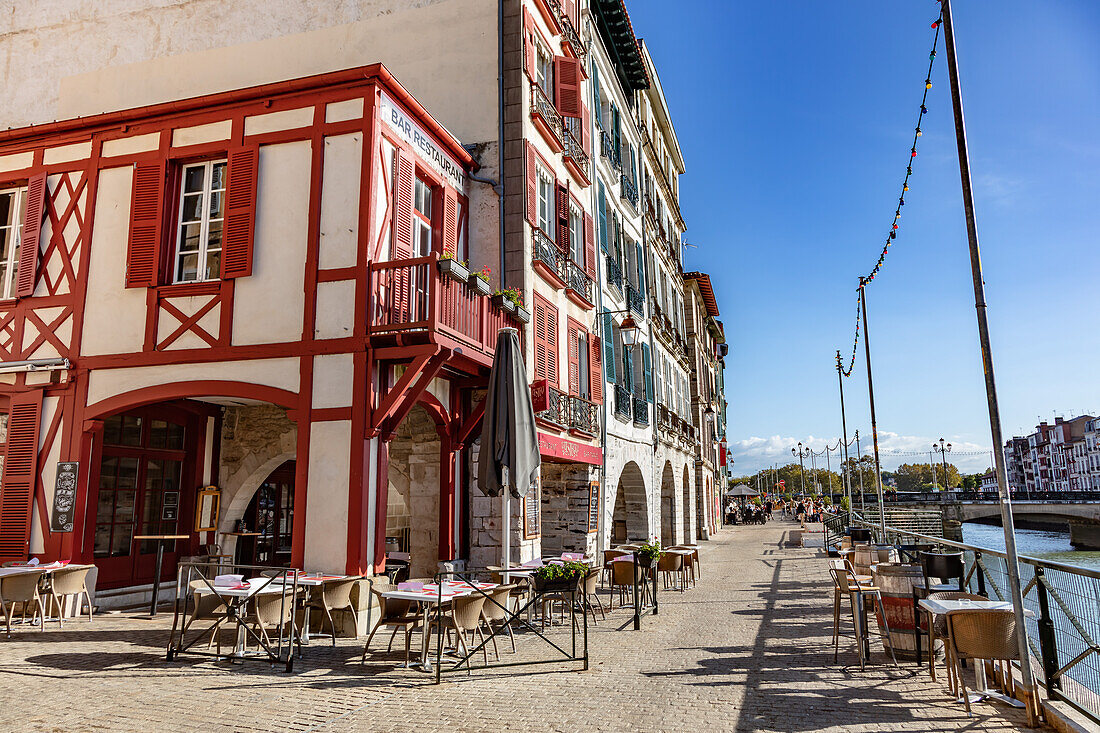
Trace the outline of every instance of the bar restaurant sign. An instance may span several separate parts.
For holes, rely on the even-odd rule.
[[[463,167],[453,158],[442,150],[425,130],[408,116],[399,105],[383,93],[381,97],[379,115],[380,119],[400,137],[412,146],[423,159],[428,162],[435,171],[440,174],[453,186],[460,191],[465,189],[465,175]]]
[[[64,533],[73,531],[73,526],[79,462],[58,462],[57,467],[53,500],[53,510],[51,514],[51,531]]]

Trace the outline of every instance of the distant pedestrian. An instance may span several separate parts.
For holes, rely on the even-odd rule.
[[[806,511],[806,504],[800,499],[795,509],[796,517],[800,523],[802,529],[805,529]]]

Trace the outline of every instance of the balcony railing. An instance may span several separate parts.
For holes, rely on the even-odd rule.
[[[542,123],[554,138],[560,148],[562,146],[565,128],[563,120],[553,103],[539,84],[531,81],[531,113],[533,118],[541,118]]]
[[[573,429],[593,435],[599,433],[599,408],[595,403],[578,396],[568,396],[568,426]]]
[[[624,386],[620,384],[615,384],[615,402],[614,409],[616,416],[629,419],[633,413],[633,396],[629,390]]]
[[[595,304],[593,281],[587,274],[583,268],[572,260],[565,260],[566,284],[567,287],[586,302],[591,304]]]
[[[628,305],[631,311],[640,316],[644,316],[644,296],[631,284],[627,282],[626,289],[626,293]]]
[[[438,332],[477,349],[491,357],[494,350],[498,329],[507,326],[522,328],[522,323],[492,305],[489,297],[478,294],[464,283],[442,275],[438,268],[438,253],[430,256],[373,263],[370,267],[371,280],[368,325],[370,335],[401,334]]]
[[[606,254],[606,260],[607,280],[609,284],[613,285],[622,292],[623,286],[623,278],[621,268],[616,258],[610,254]]]
[[[638,193],[637,188],[632,179],[624,173],[620,174],[621,193],[621,197],[626,200],[636,209],[638,204]]]
[[[566,282],[566,260],[564,254],[554,241],[537,225],[532,224],[533,248],[532,256],[534,264],[541,264],[543,268],[562,282]]]
[[[568,44],[578,59],[584,60],[587,54],[587,50],[582,41],[570,18],[563,12],[561,15],[561,21],[563,42]]]
[[[577,127],[578,133],[580,120],[575,118],[567,118],[571,121],[566,121],[563,125],[563,133],[562,137],[563,147],[563,156],[567,159],[571,159],[578,169],[587,177],[589,172],[589,156],[584,150],[573,128]]]
[[[536,413],[536,417],[556,425],[565,426],[569,425],[570,412],[569,397],[553,386],[548,386],[547,391],[547,408]]]
[[[608,131],[600,130],[601,149],[602,155],[607,158],[612,167],[616,170],[621,170],[621,161],[619,156],[615,150],[613,141]]]
[[[648,412],[649,402],[643,397],[635,396],[633,398],[633,421],[636,425],[643,426],[649,424],[649,410]]]

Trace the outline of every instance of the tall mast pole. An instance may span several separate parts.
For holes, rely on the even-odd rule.
[[[869,327],[867,313],[865,285],[867,281],[861,276],[859,289],[864,329],[865,357],[866,358],[871,421],[877,490],[879,505],[881,542],[886,542],[885,508],[882,482],[877,430],[869,340]]]
[[[1004,444],[996,390],[978,238],[957,58],[950,2],[943,0],[941,4],[959,163],[962,194],[970,257],[981,353],[985,380],[992,444],[996,448]],[[1003,451],[996,450],[994,454],[1002,523],[1005,537],[1006,561],[1010,595],[1016,621],[1021,671],[1029,701],[1029,712],[1034,710],[1036,701],[1030,662],[1030,652],[1026,638],[1026,629],[1011,501],[1008,490]]]
[[[855,439],[857,450],[857,465],[859,474],[860,490],[860,509],[861,513],[865,513],[864,488],[864,484],[862,466],[862,456],[859,438],[858,428],[855,432]]]
[[[841,356],[841,352],[837,350],[836,358],[842,419],[842,432],[843,436],[842,451],[842,456],[844,469],[842,473],[843,488],[848,498],[849,505],[848,510],[852,509],[851,485],[848,467],[848,442],[846,430],[846,416],[844,403],[843,382],[843,374]]]

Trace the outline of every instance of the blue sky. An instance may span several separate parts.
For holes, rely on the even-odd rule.
[[[858,275],[871,270],[891,224],[919,106],[938,5],[934,0],[772,0],[757,3],[692,0],[670,6],[657,0],[628,0],[634,29],[648,43],[660,72],[687,163],[680,192],[688,230],[685,268],[711,272],[730,345],[726,374],[730,444],[737,474],[790,459],[789,447],[799,440],[820,447],[841,434],[834,351],[851,354]],[[1100,363],[1100,255],[1100,3],[1095,0],[959,0],[953,5],[1000,405],[1006,435],[1032,430],[1038,419],[1100,410],[1096,363]],[[884,451],[924,450],[941,436],[968,451],[989,450],[990,441],[942,35],[925,122],[897,240],[868,294],[877,417]],[[845,384],[849,433],[871,434],[862,343],[855,370]],[[978,471],[989,465],[988,455],[957,456],[961,468]],[[920,459],[884,454],[884,466]]]

